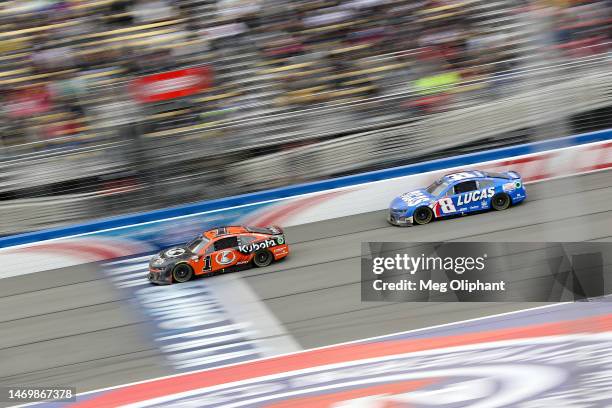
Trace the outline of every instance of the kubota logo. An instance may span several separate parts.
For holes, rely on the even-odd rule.
[[[248,245],[240,245],[238,248],[239,251],[244,253],[248,253],[255,252],[261,249],[265,249],[276,245],[278,244],[272,239],[268,239],[260,242],[256,242]]]
[[[225,250],[223,251],[218,253],[215,258],[216,262],[221,265],[226,265],[230,264],[235,260],[236,256],[234,252],[230,250]]]

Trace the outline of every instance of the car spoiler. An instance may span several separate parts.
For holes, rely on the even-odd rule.
[[[513,171],[508,171],[504,173],[510,177],[510,179],[520,179],[521,177],[517,172]]]
[[[281,226],[276,225],[271,226],[267,227],[270,231],[272,234],[277,235],[285,233]]]
[[[264,227],[246,227],[246,229],[250,232],[259,233],[263,233],[273,235],[278,235],[283,234],[283,230],[280,226],[274,225],[270,226]]]

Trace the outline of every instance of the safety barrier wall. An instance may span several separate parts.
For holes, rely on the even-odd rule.
[[[224,224],[276,224],[288,226],[352,215],[386,208],[392,198],[403,192],[426,185],[441,174],[461,168],[483,168],[494,171],[512,169],[520,172],[527,183],[555,177],[563,177],[612,167],[612,129],[459,156],[378,171],[227,198],[144,213],[107,219],[61,228],[52,229],[0,238],[0,248],[37,243],[43,241],[71,238],[87,239],[94,244],[96,239],[144,242],[148,248],[165,246],[185,241],[205,229]]]

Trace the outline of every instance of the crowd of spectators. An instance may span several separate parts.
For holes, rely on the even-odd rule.
[[[432,114],[487,103],[519,89],[516,78],[536,65],[565,66],[567,62],[593,59],[605,61],[609,51],[611,7],[607,0],[92,0],[12,0],[0,2],[0,201],[12,200],[14,209],[25,213],[15,219],[36,219],[35,202],[19,208],[18,201],[38,197],[94,194],[105,202],[101,208],[82,203],[81,217],[149,209],[238,193],[222,169],[243,159],[402,123],[411,123]],[[153,75],[206,66],[207,79],[186,95],[164,101],[149,101],[135,86]],[[18,222],[12,231],[33,227]],[[155,185],[154,196],[142,193]]]
[[[536,29],[551,38],[535,45],[555,49],[561,55],[573,58],[605,53],[609,49],[610,1],[565,1],[393,0],[173,0],[16,0],[0,3],[0,89],[3,108],[1,146],[24,144],[73,143],[102,137],[114,128],[113,113],[123,117],[123,106],[136,103],[131,100],[126,84],[134,77],[205,63],[213,68],[213,84],[185,104],[173,105],[166,110],[142,108],[143,117],[132,118],[162,125],[148,128],[167,136],[185,125],[205,129],[211,122],[261,116],[285,109],[296,111],[314,106],[351,102],[403,93],[409,95],[397,104],[398,113],[428,113],[451,108],[465,99],[456,95],[490,86],[496,74],[519,68],[524,54],[536,52],[525,28],[533,21],[523,17],[532,12],[548,24]],[[101,124],[94,112],[111,109]]]

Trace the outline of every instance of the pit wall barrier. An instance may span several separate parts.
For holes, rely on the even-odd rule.
[[[43,245],[47,248],[68,243],[73,247],[94,246],[101,242],[108,247],[110,241],[121,250],[100,252],[94,260],[105,259],[150,251],[183,242],[207,229],[226,224],[269,225],[275,224],[286,227],[385,209],[394,197],[409,190],[426,186],[441,175],[460,169],[484,169],[490,171],[514,170],[520,173],[526,184],[612,168],[612,128],[563,138],[479,152],[383,170],[226,198],[149,212],[100,220],[87,223],[0,238],[0,255],[13,251],[36,250],[37,246]]]

